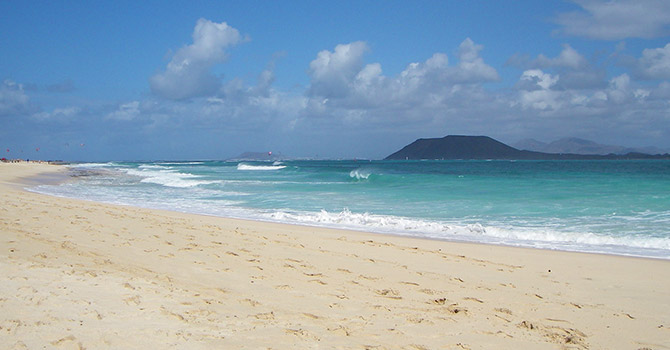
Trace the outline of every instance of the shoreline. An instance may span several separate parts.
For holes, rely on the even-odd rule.
[[[245,347],[250,348],[378,347],[385,348],[589,348],[670,349],[670,261],[659,259],[547,250],[450,241],[225,218],[99,203],[44,195],[14,187],[20,178],[62,168],[51,165],[0,164],[1,229],[4,248],[0,253],[3,283],[0,289],[0,344],[4,348],[40,347],[141,348],[150,344],[165,348]]]
[[[579,248],[562,246],[563,247],[537,246],[531,244],[485,241],[473,239],[433,237],[435,236],[390,231],[381,229],[357,227],[340,227],[334,225],[305,222],[290,222],[259,217],[231,216],[195,211],[183,211],[147,205],[147,206],[101,201],[90,199],[63,196],[32,190],[25,188],[26,191],[44,195],[112,205],[135,207],[152,210],[161,210],[194,215],[207,216],[218,218],[275,224],[310,227],[316,229],[328,229],[350,231],[370,234],[432,241],[449,242],[459,244],[492,245],[491,246],[548,251],[603,255],[609,256],[670,261],[670,255],[654,255],[649,252],[645,255],[641,252],[634,251],[634,249],[648,249],[653,250],[653,248],[643,248],[632,246],[612,245],[616,247],[627,247],[629,251],[621,250],[603,250],[603,246],[592,243],[580,246]],[[55,175],[43,174],[31,178],[20,180],[32,187],[42,184],[58,184],[72,179],[68,175],[61,173]],[[67,164],[54,164],[58,166],[67,167]]]

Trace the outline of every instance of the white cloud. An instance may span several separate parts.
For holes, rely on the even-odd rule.
[[[398,89],[405,92],[412,92],[425,86],[429,86],[442,85],[446,85],[448,77],[449,61],[447,55],[442,53],[436,53],[424,62],[410,63],[404,71],[394,81]]]
[[[456,81],[466,83],[473,83],[480,82],[495,81],[499,79],[497,71],[492,67],[484,63],[483,59],[479,56],[479,52],[483,49],[483,46],[475,44],[470,38],[467,38],[460,44],[458,54],[460,61],[458,65],[458,69],[453,70]]]
[[[637,63],[637,74],[643,78],[655,80],[655,79],[664,80],[670,79],[670,43],[661,48],[647,49],[642,51],[642,56]]]
[[[362,56],[368,49],[367,45],[363,42],[359,41],[353,43],[337,45],[333,52],[326,50],[319,52],[316,59],[311,62],[309,73],[311,80],[310,95],[324,96],[343,97],[349,92],[351,81],[356,77],[362,66]]]
[[[335,110],[344,108],[360,110],[382,109],[388,111],[411,108],[432,108],[452,102],[461,103],[452,99],[457,95],[472,90],[457,88],[461,85],[475,85],[499,79],[497,71],[492,67],[486,64],[479,54],[483,47],[476,44],[469,38],[460,43],[458,54],[459,60],[457,65],[449,65],[449,57],[443,53],[436,53],[423,62],[410,63],[400,74],[394,77],[384,76],[380,63],[363,64],[363,55],[369,48],[362,42],[338,45],[333,52],[327,50],[321,51],[310,65],[311,84],[307,94],[312,100],[305,114],[339,116],[344,120],[362,120],[363,116],[359,112],[351,113]]]
[[[599,0],[574,0],[583,10],[559,14],[555,21],[563,27],[558,32],[568,35],[588,37],[593,39],[612,40],[618,40],[628,38],[653,38],[667,35],[670,31],[670,2],[666,0],[621,0],[617,1]]]
[[[586,59],[568,44],[564,44],[561,52],[558,57],[553,58],[549,58],[541,54],[537,58],[534,63],[537,67],[543,68],[548,67],[565,67],[574,69],[578,69],[583,67],[587,65],[588,63]]]
[[[357,85],[362,86],[370,86],[378,83],[380,79],[383,79],[381,66],[378,62],[373,64],[369,64],[364,67],[356,76]]]
[[[559,97],[561,93],[550,89],[559,81],[559,76],[553,76],[538,69],[533,70],[528,70],[523,72],[520,78],[522,88],[520,92],[519,101],[522,107],[526,109],[531,108],[541,110],[554,110],[560,107]]]
[[[210,71],[213,66],[224,61],[226,57],[225,49],[240,42],[242,38],[237,29],[229,26],[224,22],[217,23],[204,19],[198,19],[192,35],[193,43],[178,50],[168,64],[165,72],[159,73],[150,78],[150,85],[153,92],[162,97],[176,100],[209,95],[215,93],[221,85],[220,79]]]
[[[107,114],[106,118],[109,119],[127,121],[135,119],[136,117],[140,115],[140,101],[133,101],[127,103],[121,104],[118,109],[108,114]]]
[[[519,92],[517,100],[511,102],[512,106],[520,105],[524,109],[533,109],[547,112],[551,110],[554,114],[566,116],[573,112],[575,116],[588,112],[584,108],[588,108],[591,112],[596,111],[620,109],[628,106],[632,108],[636,102],[646,99],[652,94],[652,90],[639,88],[634,86],[628,74],[624,73],[611,79],[602,89],[579,90],[573,89],[565,89],[561,84],[562,77],[544,72],[541,70],[536,69],[524,71],[517,86]],[[619,111],[612,114],[621,113]]]
[[[631,96],[632,92],[630,88],[630,77],[625,73],[611,79],[607,93],[608,95],[608,100],[609,100],[617,104],[625,103]]]
[[[523,72],[520,78],[523,81],[529,81],[536,85],[542,89],[549,89],[557,83],[559,79],[559,76],[552,76],[551,74],[545,73],[541,70],[537,69],[527,70]]]
[[[539,54],[535,59],[531,59],[526,56],[518,55],[513,56],[507,63],[525,69],[539,69],[560,75],[560,80],[555,89],[587,89],[602,88],[607,85],[605,70],[597,65],[594,65],[581,54],[568,44],[564,44],[561,52],[555,57],[548,57],[543,54]]]
[[[12,80],[6,79],[0,85],[0,116],[13,116],[29,114],[31,112],[35,109],[31,104],[29,96],[25,92],[22,84],[18,84]]]

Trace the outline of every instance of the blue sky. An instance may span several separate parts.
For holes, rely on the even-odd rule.
[[[224,159],[246,151],[272,151],[298,157],[382,158],[417,138],[456,134],[487,135],[511,144],[527,137],[547,142],[566,137],[580,137],[607,144],[670,148],[670,2],[662,0],[507,1],[268,1],[182,2],[0,1],[0,147],[6,157],[76,160]]]

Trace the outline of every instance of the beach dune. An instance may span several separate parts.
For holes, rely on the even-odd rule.
[[[185,214],[46,196],[22,190],[31,181],[45,181],[45,175],[66,177],[65,167],[43,164],[0,164],[0,349],[167,349],[301,349],[305,348],[380,349],[670,349],[670,261],[459,243]]]

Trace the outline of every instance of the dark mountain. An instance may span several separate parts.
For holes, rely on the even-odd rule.
[[[471,136],[452,135],[442,138],[419,139],[401,149],[385,159],[518,159],[525,158],[537,152],[523,151],[519,150],[486,136]]]
[[[410,159],[414,160],[425,159],[503,159],[530,160],[597,159],[625,159],[670,158],[670,154],[653,156],[639,153],[630,153],[623,155],[599,155],[595,154],[589,155],[564,153],[560,154],[537,152],[517,149],[486,136],[472,136],[450,135],[443,138],[419,139],[387,157],[386,160],[401,160]]]

